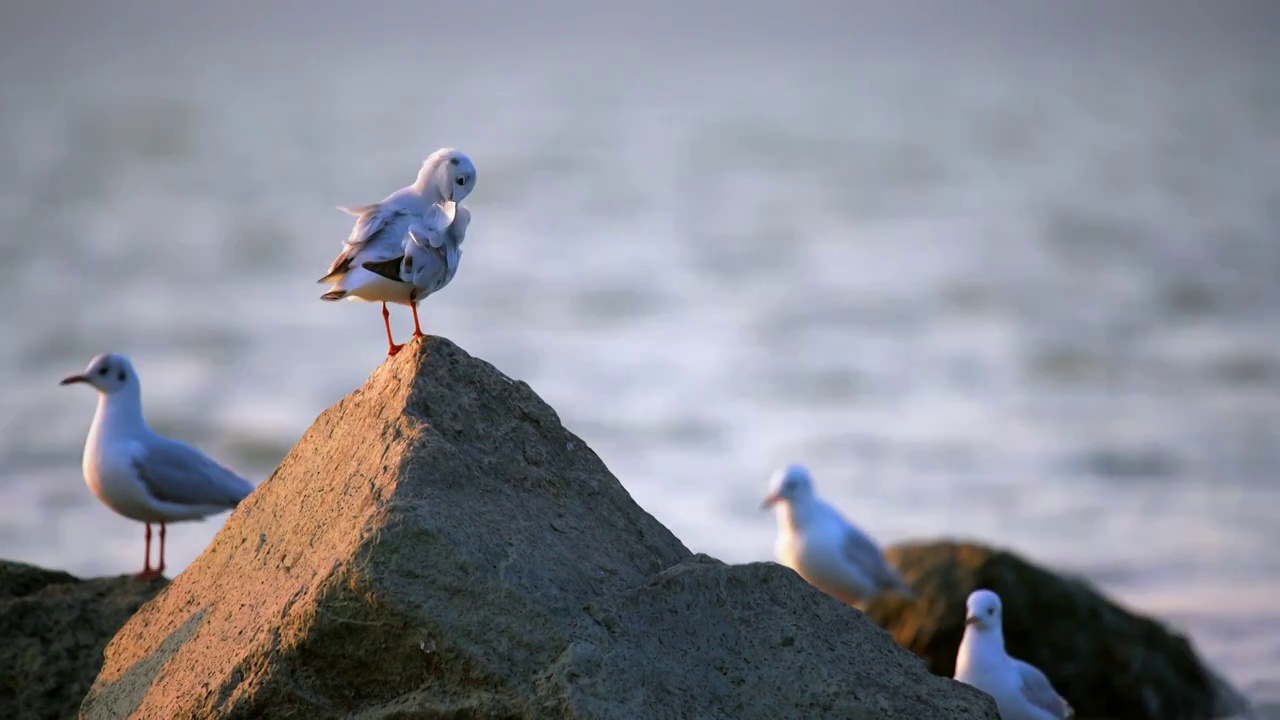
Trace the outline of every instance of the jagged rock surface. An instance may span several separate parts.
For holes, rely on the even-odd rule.
[[[409,346],[374,372],[366,384],[320,416],[276,471],[232,515],[206,552],[125,626],[109,646],[103,670],[81,709],[83,718],[673,718],[995,718],[994,703],[974,689],[934,676],[863,616],[814,590],[790,571],[770,563],[733,567],[689,553],[679,540],[637,505],[594,453],[529,389],[443,339],[429,338]]]
[[[102,666],[103,648],[139,607],[162,589],[167,581],[139,582],[127,577],[81,580],[68,574],[14,562],[0,561],[0,718],[7,720],[58,720],[75,717],[81,701]]]

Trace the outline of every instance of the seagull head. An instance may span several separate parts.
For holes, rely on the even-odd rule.
[[[763,500],[762,509],[767,509],[780,502],[791,503],[813,495],[813,482],[809,472],[805,466],[798,464],[791,464],[773,473],[770,483],[770,494]]]
[[[83,374],[69,376],[59,383],[65,385],[80,383],[88,384],[104,394],[112,394],[137,383],[136,374],[128,358],[122,354],[108,353],[95,356],[90,362]]]
[[[974,626],[979,630],[1000,629],[1002,620],[1002,604],[998,595],[992,591],[984,589],[972,592],[967,599],[965,627]]]
[[[442,200],[460,202],[469,195],[476,183],[477,173],[475,165],[465,153],[452,148],[442,148],[432,153],[424,162],[419,174],[419,183],[428,189],[436,191]]]

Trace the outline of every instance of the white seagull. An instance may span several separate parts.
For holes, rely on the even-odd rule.
[[[416,338],[422,336],[416,304],[426,296],[443,288],[455,276],[461,255],[460,246],[470,219],[470,212],[460,204],[476,185],[476,168],[468,156],[455,149],[443,147],[426,158],[414,183],[393,193],[380,202],[360,207],[339,209],[356,216],[357,220],[343,248],[319,283],[332,283],[331,289],[320,297],[324,300],[335,301],[348,298],[381,303],[389,346],[388,355],[394,355],[402,346],[393,343],[387,302],[409,305],[413,312]]]
[[[809,471],[802,465],[792,464],[776,472],[771,479],[771,491],[762,504],[763,508],[775,507],[779,533],[775,543],[775,554],[780,563],[791,568],[817,588],[851,605],[868,600],[883,592],[894,592],[908,599],[914,598],[911,589],[889,565],[875,542],[845,519],[838,511],[816,496]]]
[[[156,434],[147,427],[142,414],[140,381],[128,357],[115,353],[95,356],[83,374],[66,377],[60,384],[87,383],[99,391],[99,401],[83,454],[83,471],[88,486],[101,501],[120,515],[146,524],[144,568],[138,579],[158,579],[164,570],[164,548],[167,522],[194,520],[232,509],[254,489],[252,485],[190,446]],[[151,523],[159,523],[160,550],[158,567],[150,567]]]
[[[977,590],[968,596],[965,630],[958,652],[954,679],[971,685],[990,695],[996,700],[1001,718],[1005,720],[1068,720],[1074,717],[1074,712],[1067,702],[1059,696],[1048,679],[1039,669],[1006,653],[1002,629],[1002,603],[997,594],[989,590]]]

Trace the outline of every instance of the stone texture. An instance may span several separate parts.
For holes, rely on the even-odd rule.
[[[790,571],[772,564],[731,567],[690,553],[674,536],[638,506],[592,451],[529,389],[443,339],[429,338],[412,344],[377,369],[364,386],[321,415],[274,474],[236,509],[206,552],[124,627],[107,649],[105,666],[80,710],[83,718],[662,718],[996,718],[992,701],[971,688],[929,675],[922,664],[859,614],[811,588]]]
[[[932,672],[947,677],[953,676],[956,653],[963,634],[966,598],[974,589],[989,588],[1001,596],[1004,607],[1004,630],[1008,652],[1042,669],[1081,718],[1113,718],[1117,720],[1198,720],[1243,712],[1248,708],[1241,696],[1201,663],[1188,641],[1155,621],[1127,611],[1102,596],[1085,581],[1052,573],[1008,552],[976,544],[931,542],[887,547],[886,556],[915,590],[919,600],[911,604],[887,597],[870,602],[865,610],[872,620],[892,633],[899,644],[922,657]]]
[[[167,581],[139,582],[127,577],[81,580],[68,574],[0,560],[0,716],[6,720],[51,720],[75,717],[81,701],[102,666],[103,650],[110,639],[139,607],[163,588]]]

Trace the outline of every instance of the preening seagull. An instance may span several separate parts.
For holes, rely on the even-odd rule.
[[[422,336],[416,304],[425,297],[440,290],[452,280],[460,262],[461,246],[471,213],[459,203],[472,192],[476,182],[476,168],[468,156],[456,149],[443,148],[431,154],[424,162],[414,183],[393,193],[380,202],[360,207],[340,209],[358,218],[343,248],[319,283],[332,283],[332,287],[320,299],[334,301],[348,298],[371,302],[381,302],[390,355],[394,355],[402,346],[394,343],[389,322],[388,302],[407,305],[413,310],[416,338]]]

